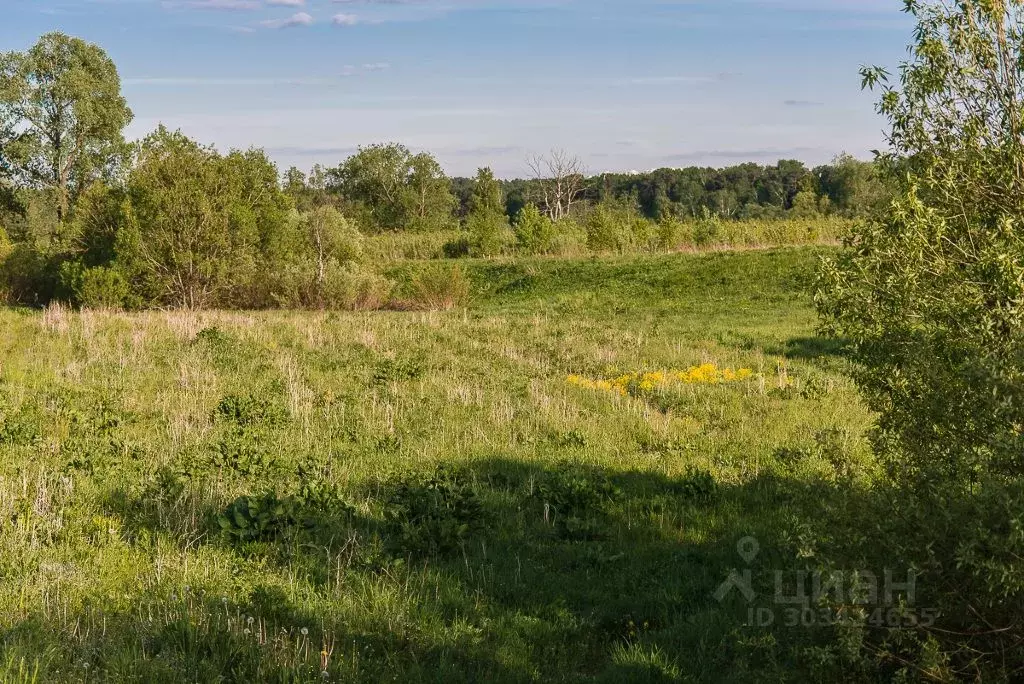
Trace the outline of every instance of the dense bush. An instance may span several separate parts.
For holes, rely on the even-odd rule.
[[[551,219],[543,214],[535,204],[527,204],[517,214],[514,225],[514,230],[518,251],[529,254],[541,254],[550,253],[553,249],[556,232],[555,224]]]
[[[918,21],[916,41],[897,85],[889,84],[884,70],[865,69],[864,83],[883,87],[879,110],[891,120],[890,153],[882,160],[901,189],[879,217],[856,225],[840,257],[825,263],[818,302],[828,330],[847,340],[856,362],[856,380],[879,417],[874,443],[897,490],[892,518],[904,522],[885,537],[886,545],[933,572],[930,599],[942,616],[926,637],[940,646],[953,672],[978,679],[1011,680],[1024,669],[1024,630],[1018,618],[1024,611],[1024,592],[1017,578],[1024,576],[1024,541],[1020,525],[1020,489],[1024,472],[1024,245],[1016,228],[1024,214],[1022,95],[1017,85],[1024,79],[1024,29],[1018,3],[946,4],[926,2],[906,6]]]
[[[536,496],[544,505],[544,520],[551,524],[559,536],[568,539],[585,540],[600,539],[607,535],[607,518],[611,505],[622,496],[622,492],[605,473],[572,466],[566,466],[548,473],[537,485]]]
[[[31,244],[20,243],[13,246],[7,257],[0,265],[0,281],[7,298],[14,302],[35,305],[42,305],[52,300],[58,288],[58,261],[54,256],[43,251]]]
[[[121,308],[129,301],[131,294],[129,285],[121,273],[115,268],[101,266],[87,267],[80,262],[64,262],[60,271],[60,280],[62,289],[73,304],[86,308],[105,309]]]
[[[642,216],[634,205],[628,203],[603,203],[593,207],[583,220],[587,235],[587,245],[592,251],[599,252],[611,251],[616,252],[649,250],[657,245],[655,225],[649,220]]]
[[[507,251],[514,243],[515,238],[507,218],[503,213],[493,212],[472,213],[467,219],[466,227],[467,233],[467,252],[469,256],[478,257],[497,256]]]
[[[467,304],[470,296],[471,284],[465,270],[458,265],[432,264],[419,270],[412,276],[408,289],[408,298],[403,301],[403,305],[409,308],[431,310],[447,310]]]
[[[449,468],[439,468],[434,474],[423,476],[412,476],[395,483],[385,506],[385,527],[393,550],[402,554],[435,555],[455,550],[467,540],[483,523],[483,510],[472,485],[462,473]]]

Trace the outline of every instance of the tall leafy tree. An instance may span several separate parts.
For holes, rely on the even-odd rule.
[[[407,180],[406,200],[409,214],[409,229],[420,232],[427,232],[441,230],[451,225],[456,201],[451,191],[451,184],[436,159],[431,154],[421,153],[410,158]]]
[[[505,209],[501,185],[496,179],[492,170],[488,166],[479,169],[475,178],[470,201],[470,211],[474,213],[504,213]]]
[[[860,216],[868,214],[882,206],[890,194],[880,173],[880,168],[873,163],[858,160],[848,154],[840,154],[830,164],[814,170],[819,190],[840,213],[849,216]]]
[[[398,144],[381,144],[362,148],[339,167],[329,172],[329,185],[348,203],[353,204],[363,226],[383,231],[402,230],[407,226],[409,216],[406,187],[412,155],[406,147]]]
[[[470,200],[471,209],[466,221],[466,226],[469,233],[470,253],[475,256],[489,256],[497,254],[510,245],[514,237],[508,218],[505,213],[505,205],[501,186],[490,168],[480,168],[474,182]]]
[[[361,236],[357,229],[339,212],[333,207],[326,206],[315,209],[300,218],[315,266],[314,285],[317,306],[326,305],[325,296],[330,267],[346,265],[359,259],[361,252]]]
[[[64,221],[74,197],[99,175],[109,171],[124,149],[122,132],[133,117],[121,92],[120,80],[115,64],[100,47],[61,33],[45,34],[27,53],[9,52],[0,54],[0,136],[3,147],[0,153],[0,167],[26,184],[54,190],[59,221]]]
[[[413,230],[426,231],[442,229],[450,223],[455,205],[450,182],[434,157],[427,153],[413,154],[405,146],[397,144],[380,144],[362,148],[339,167],[328,172],[328,185],[333,192],[340,196],[349,213],[356,216],[360,225],[367,229],[381,231]]]

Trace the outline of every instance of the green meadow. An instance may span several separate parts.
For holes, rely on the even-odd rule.
[[[858,397],[840,344],[817,337],[813,297],[815,266],[830,247],[795,247],[756,251],[570,259],[466,260],[459,267],[469,295],[448,311],[294,312],[120,312],[10,309],[0,311],[0,666],[4,681],[273,682],[361,681],[527,682],[846,681],[866,678],[858,656],[873,623],[825,619],[828,606],[794,625],[777,596],[777,571],[790,577],[822,568],[853,570],[867,557],[856,532],[870,524],[877,470],[864,435],[873,419]],[[731,572],[750,571],[752,599],[732,590],[716,595]],[[404,262],[388,274],[399,282],[420,282],[424,262]],[[700,366],[707,370],[698,382],[679,379]]]

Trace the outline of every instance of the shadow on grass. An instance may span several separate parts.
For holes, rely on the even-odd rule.
[[[817,337],[799,337],[788,340],[779,353],[787,358],[797,360],[813,360],[828,357],[850,359],[850,350],[847,342],[831,338]]]
[[[303,536],[234,546],[211,531],[202,543],[224,546],[241,567],[235,585],[189,594],[162,585],[139,595],[136,608],[83,609],[70,616],[33,616],[7,632],[0,643],[8,659],[47,653],[46,678],[63,679],[72,667],[90,667],[96,679],[162,681],[609,681],[797,681],[812,672],[795,655],[833,639],[830,629],[781,632],[744,626],[749,604],[738,591],[715,597],[733,568],[754,569],[752,588],[762,597],[773,595],[773,570],[794,567],[801,520],[815,517],[838,490],[826,483],[809,484],[785,477],[765,476],[743,486],[717,484],[697,472],[673,479],[647,472],[615,472],[575,465],[541,467],[501,458],[479,461],[464,470],[480,503],[478,520],[452,520],[468,527],[457,548],[447,552],[402,551],[401,540],[387,538],[394,530],[374,518],[350,515],[325,523],[332,530],[329,540],[314,530]],[[137,516],[139,537],[161,533],[155,518],[141,516],[138,502],[118,509],[123,516]],[[738,556],[737,541],[755,537],[760,548],[756,559]]]

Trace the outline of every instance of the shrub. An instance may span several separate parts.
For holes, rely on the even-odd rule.
[[[421,361],[414,359],[384,359],[376,364],[373,374],[373,383],[378,384],[385,384],[390,382],[411,380],[419,378],[423,373],[424,365]]]
[[[587,230],[575,218],[560,220],[555,226],[555,233],[551,242],[551,253],[562,256],[582,256],[588,252],[587,243]]]
[[[230,432],[215,445],[212,452],[211,465],[219,469],[226,469],[246,478],[261,478],[277,468],[277,460],[267,449],[258,435],[244,430],[236,430]]]
[[[0,285],[5,291],[8,298],[14,302],[31,305],[43,305],[52,301],[58,288],[60,261],[59,257],[46,252],[24,243],[17,243],[6,258],[0,265]]]
[[[1024,212],[1022,108],[1017,84],[1024,80],[1024,35],[1018,3],[906,3],[918,26],[909,61],[900,67],[899,84],[890,84],[884,69],[864,69],[864,84],[882,87],[879,111],[891,121],[890,147],[881,164],[898,189],[887,210],[855,227],[840,256],[824,264],[817,301],[828,331],[848,341],[856,365],[856,378],[871,407],[880,414],[874,444],[895,487],[893,520],[904,522],[882,536],[888,549],[903,550],[902,539],[913,539],[910,559],[941,549],[932,559],[931,604],[941,615],[926,637],[939,644],[953,671],[969,679],[1007,681],[1024,672],[1024,631],[1018,616],[1024,613],[1024,562],[1020,494],[1024,473],[1024,335],[1024,245],[1017,230]]]
[[[718,215],[713,213],[705,206],[702,211],[702,215],[693,223],[691,230],[691,239],[696,246],[707,246],[718,241],[720,236],[723,231],[723,223],[721,219]]]
[[[605,202],[594,207],[584,220],[584,226],[586,230],[588,247],[594,252],[641,250],[651,249],[656,244],[654,224],[640,214],[635,205],[620,203]]]
[[[549,253],[552,249],[555,236],[555,224],[533,204],[528,204],[519,211],[516,217],[514,228],[518,249],[528,254]]]
[[[389,299],[393,285],[387,278],[357,265],[343,266],[333,265],[328,268],[319,305],[329,308],[357,310],[372,310],[382,307]]]
[[[271,492],[260,496],[242,496],[230,504],[218,517],[218,524],[223,534],[234,542],[268,541],[280,538],[296,522],[294,502],[288,499],[279,499],[277,495]]]
[[[482,508],[473,488],[463,475],[456,470],[448,468],[439,468],[434,474],[423,476],[411,476],[396,483],[385,505],[385,527],[393,550],[406,554],[435,555],[457,549],[482,523]]]
[[[129,285],[120,272],[116,268],[100,266],[88,267],[80,262],[65,262],[60,269],[60,279],[62,288],[74,305],[84,308],[99,309],[114,309],[123,307],[130,297]]]
[[[469,256],[480,257],[497,256],[507,251],[514,241],[514,235],[505,214],[498,212],[481,212],[472,213],[467,219],[466,227],[468,232],[468,248]]]
[[[411,299],[406,303],[410,308],[428,310],[447,310],[464,305],[468,302],[470,294],[470,282],[463,268],[458,265],[431,264],[414,273],[410,285]]]
[[[684,476],[676,483],[674,490],[689,502],[700,503],[708,503],[714,501],[718,494],[718,484],[713,474],[708,470],[691,466],[686,469]]]
[[[555,528],[557,534],[562,538],[584,540],[603,538],[610,505],[621,497],[621,492],[603,472],[589,471],[576,467],[565,467],[547,474],[539,483],[535,495],[544,503],[546,518]]]
[[[680,220],[673,216],[664,216],[656,223],[656,230],[658,245],[660,249],[671,249],[677,247],[680,243],[685,231],[684,226]]]
[[[617,251],[622,249],[621,231],[617,215],[601,204],[593,210],[587,217],[584,225],[587,233],[587,246],[594,251]]]
[[[318,545],[330,544],[339,525],[349,524],[354,510],[336,491],[321,484],[307,484],[295,495],[280,497],[275,492],[268,492],[258,496],[241,496],[230,504],[217,518],[217,523],[223,535],[235,543],[315,538]]]
[[[442,250],[444,257],[453,259],[466,257],[470,255],[471,244],[469,236],[465,235],[461,235],[448,241],[443,245]]]
[[[212,326],[203,329],[198,332],[193,342],[198,345],[201,344],[210,346],[214,348],[219,348],[230,345],[234,342],[231,337],[216,326]]]
[[[231,422],[241,427],[258,426],[256,425],[271,426],[281,424],[287,419],[287,413],[284,407],[277,402],[252,395],[227,395],[219,402],[214,414],[216,418]]]

